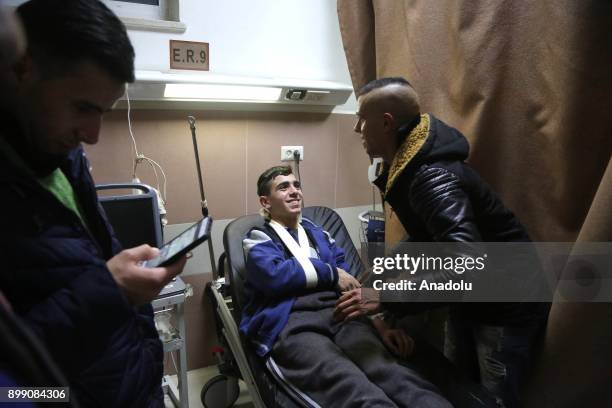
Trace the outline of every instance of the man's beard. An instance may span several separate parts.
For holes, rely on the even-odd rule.
[[[3,136],[30,169],[39,177],[43,177],[48,175],[61,165],[66,158],[68,154],[53,154],[47,153],[41,150],[31,137],[27,137],[24,132],[20,129],[16,120],[9,125],[10,131],[4,132]]]
[[[50,154],[39,151],[32,150],[30,158],[24,159],[28,165],[34,172],[37,176],[42,177],[46,176],[53,172],[56,169],[66,160],[67,156],[66,154],[56,155],[58,154]]]

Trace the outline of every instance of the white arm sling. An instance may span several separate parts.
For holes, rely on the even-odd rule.
[[[269,224],[274,230],[291,253],[302,267],[305,274],[307,288],[313,288],[317,286],[318,280],[318,276],[314,267],[310,259],[310,247],[306,233],[301,224],[297,226],[299,245],[289,233],[284,226],[274,220],[270,220]]]

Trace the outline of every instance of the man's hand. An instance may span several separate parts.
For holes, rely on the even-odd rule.
[[[381,337],[384,344],[392,353],[401,358],[407,358],[414,352],[414,340],[404,331],[400,329],[391,329],[385,321],[379,318],[375,318],[372,322]]]
[[[337,287],[340,292],[345,292],[354,289],[360,288],[361,286],[360,282],[354,277],[344,270],[340,268],[337,268],[338,274],[338,280]]]
[[[381,309],[378,291],[370,288],[361,288],[351,290],[342,294],[336,303],[336,307],[334,311],[334,317],[336,321],[341,321],[355,319],[364,315],[377,313]]]
[[[150,246],[145,244],[137,247],[124,250],[112,258],[107,263],[107,267],[110,271],[114,279],[131,304],[137,306],[148,303],[154,299],[159,293],[163,287],[182,271],[186,261],[186,256],[171,265],[165,267],[147,268],[140,265],[140,262],[154,258],[159,254],[159,250]]]

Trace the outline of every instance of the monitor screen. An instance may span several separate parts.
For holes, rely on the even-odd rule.
[[[161,223],[158,210],[151,196],[145,195],[130,195],[126,196],[110,196],[100,197],[100,202],[105,211],[118,239],[124,248],[129,248],[141,245],[145,243],[155,247],[160,247],[163,242],[161,234]]]

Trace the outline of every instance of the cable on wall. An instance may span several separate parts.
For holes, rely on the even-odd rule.
[[[168,224],[166,207],[167,201],[167,177],[161,165],[154,160],[146,156],[142,153],[138,151],[136,140],[133,131],[131,121],[131,104],[129,96],[129,85],[126,85],[127,117],[129,133],[132,141],[133,160],[132,177],[132,182],[140,183],[140,179],[137,175],[137,169],[139,164],[144,162],[150,165],[156,180],[156,192],[158,200],[158,205],[160,213],[162,225],[164,226]],[[161,189],[160,186],[160,178],[157,169],[161,172],[162,180]]]
[[[295,168],[297,178],[300,183],[300,188],[302,192],[303,193],[303,185],[300,174],[299,161],[300,163],[300,153],[298,149],[296,149],[293,154],[294,160],[294,170]],[[303,194],[302,195],[301,207],[304,208],[304,203]]]

